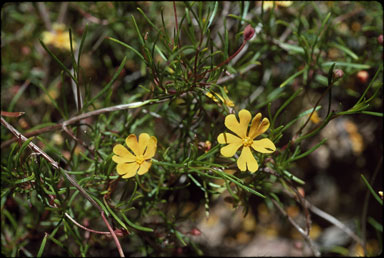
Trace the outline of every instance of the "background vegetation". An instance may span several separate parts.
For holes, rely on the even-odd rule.
[[[382,114],[383,8],[378,2],[247,2],[119,2],[7,3],[2,6],[1,49],[1,251],[4,256],[175,256],[219,255],[256,256],[260,255],[373,256],[382,252],[382,192],[383,128]],[[253,174],[239,171],[236,165],[237,156],[230,158],[221,157],[217,136],[226,130],[224,123],[225,116],[245,108],[255,115],[260,112],[271,121],[270,129],[263,135],[273,141],[278,149],[271,155],[256,154],[260,170]],[[149,173],[126,180],[117,175],[112,149],[132,133],[138,135],[143,132],[156,136],[158,141],[157,152]],[[251,40],[244,40],[244,30],[249,23],[257,31]],[[60,30],[55,23],[66,25]]]

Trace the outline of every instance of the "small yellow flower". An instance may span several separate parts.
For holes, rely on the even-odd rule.
[[[142,175],[146,173],[152,165],[151,159],[155,154],[157,146],[157,140],[155,136],[150,136],[146,133],[140,133],[138,142],[136,135],[132,134],[127,137],[125,141],[128,147],[132,152],[131,152],[121,144],[114,145],[113,152],[115,154],[112,158],[113,161],[117,163],[117,171],[119,175],[122,175],[122,178],[128,178],[133,177],[137,174]]]
[[[220,151],[223,156],[228,157],[232,157],[236,153],[238,149],[242,147],[242,150],[240,156],[237,161],[238,168],[242,171],[246,171],[247,169],[252,173],[258,170],[258,164],[251,151],[251,147],[256,151],[262,153],[270,153],[275,152],[276,148],[273,142],[266,138],[259,140],[253,140],[258,136],[264,133],[269,128],[270,124],[268,118],[261,119],[262,115],[259,112],[253,119],[248,133],[248,125],[252,118],[251,114],[248,110],[244,109],[239,112],[239,123],[234,114],[227,115],[225,119],[225,126],[230,130],[236,134],[236,135],[229,133],[221,133],[217,139],[220,144],[229,144],[226,146],[222,147]]]
[[[48,92],[45,96],[44,94],[43,99],[47,104],[52,104],[52,102],[50,98],[49,98],[47,94],[54,100],[56,100],[59,96],[59,92],[57,88],[53,87],[52,86],[49,90],[48,88]]]
[[[275,4],[276,7],[290,7],[288,6],[292,5],[293,1],[264,1],[263,5],[263,9],[265,10],[272,9],[274,4]]]
[[[319,116],[318,115],[317,111],[316,111],[310,116],[310,120],[315,124],[318,124],[321,120]]]
[[[213,91],[212,92],[217,96],[215,96],[210,92],[206,92],[206,96],[212,99],[214,102],[219,103],[219,98],[221,102],[223,102],[226,106],[230,107],[233,107],[235,103],[226,96],[222,96],[219,94]],[[228,93],[227,89],[224,87],[225,94],[226,93]]]
[[[42,40],[45,44],[49,44],[61,49],[68,50],[70,50],[70,40],[69,33],[66,29],[65,25],[63,24],[56,24],[56,23],[52,25],[52,31],[47,31],[43,32],[42,36]],[[75,43],[76,42],[72,41],[72,47],[75,48]]]
[[[214,102],[218,103],[219,102],[217,98],[210,92],[207,92],[205,93],[207,97],[211,98]]]

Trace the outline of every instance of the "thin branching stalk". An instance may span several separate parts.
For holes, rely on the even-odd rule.
[[[111,232],[102,231],[98,231],[96,230],[90,229],[82,225],[74,219],[67,213],[65,213],[65,216],[71,220],[75,225],[89,232],[97,234],[110,235],[110,236],[112,235]],[[120,233],[115,234],[121,236],[124,234]]]
[[[77,188],[84,197],[88,200],[99,210],[102,217],[104,221],[111,233],[117,246],[120,256],[124,258],[124,254],[122,251],[121,246],[112,228],[109,224],[108,220],[105,218],[103,209],[99,206],[85,190],[65,171],[60,167],[58,163],[31,141],[30,141],[28,145],[32,150],[38,153],[44,157],[56,170],[60,170],[65,176],[71,184]],[[16,136],[16,138],[23,142],[29,140],[16,129],[1,117],[1,122],[10,132]]]
[[[271,200],[275,206],[280,212],[283,216],[287,217],[288,220],[302,236],[304,239],[308,244],[312,252],[315,257],[320,257],[321,255],[320,251],[318,249],[313,242],[313,241],[309,236],[306,231],[299,226],[286,212],[275,200],[271,198]]]

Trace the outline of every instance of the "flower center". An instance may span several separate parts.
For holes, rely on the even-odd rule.
[[[144,159],[143,155],[139,155],[137,156],[136,157],[136,163],[140,165],[146,160]]]
[[[242,139],[242,144],[246,147],[248,147],[252,145],[253,141],[250,137],[246,137]]]

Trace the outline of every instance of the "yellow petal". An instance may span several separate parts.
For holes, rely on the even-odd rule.
[[[44,33],[43,31],[42,37],[42,41],[46,44],[51,44],[53,40],[53,36],[51,32],[45,31]]]
[[[242,143],[242,139],[230,133],[221,133],[217,138],[218,142],[221,144],[239,143]]]
[[[116,155],[114,155],[113,157],[112,155],[112,160],[117,163],[119,164],[122,163],[126,163],[135,162],[136,158],[121,157]]]
[[[253,149],[261,153],[271,153],[275,151],[276,149],[276,148],[273,142],[270,140],[266,138],[259,140],[254,140],[252,146]]]
[[[228,157],[232,157],[236,152],[242,145],[242,143],[231,143],[226,146],[221,148],[220,152],[223,156]]]
[[[152,162],[144,161],[146,162],[144,162],[141,164],[139,169],[137,173],[140,175],[142,175],[146,173],[148,171],[152,164]]]
[[[256,135],[261,119],[262,115],[263,114],[260,113],[256,114],[252,120],[251,126],[249,132],[249,137],[253,139],[258,135]]]
[[[127,160],[126,162],[130,162],[135,160],[135,156],[130,152],[122,145],[120,144],[116,144],[113,149],[113,153]]]
[[[140,155],[139,150],[139,144],[138,144],[136,135],[132,134],[131,134],[125,139],[127,140],[125,140],[128,147],[132,150],[135,155],[135,156],[139,156]]]
[[[240,170],[242,171],[246,171],[248,166],[248,170],[253,173],[253,172],[257,171],[258,167],[258,164],[251,151],[249,147],[243,147],[243,149],[239,158],[237,161],[237,164]]]
[[[144,159],[146,159],[146,160],[151,158],[155,155],[157,147],[157,141],[156,137],[152,136],[151,136],[148,142],[147,148],[144,154]]]
[[[139,155],[143,155],[145,150],[147,147],[150,137],[147,133],[141,133],[139,136],[138,148],[139,150]]]
[[[239,118],[240,122],[238,122],[235,115],[233,114],[227,115],[225,119],[225,125],[228,129],[232,131],[242,138],[245,138],[247,133],[248,126],[251,119],[251,113],[247,110],[244,109],[239,112]]]
[[[139,167],[139,165],[135,162],[131,162],[133,163],[128,163],[118,164],[116,169],[119,175],[123,175],[123,178],[127,178],[132,177],[136,174],[136,172]]]
[[[264,118],[260,123],[261,117],[261,113],[258,113],[254,118],[252,121],[251,128],[250,127],[249,137],[253,139],[258,136],[267,131],[270,125],[268,118]]]
[[[214,93],[223,103],[224,101],[224,100],[222,96],[215,92]]]

